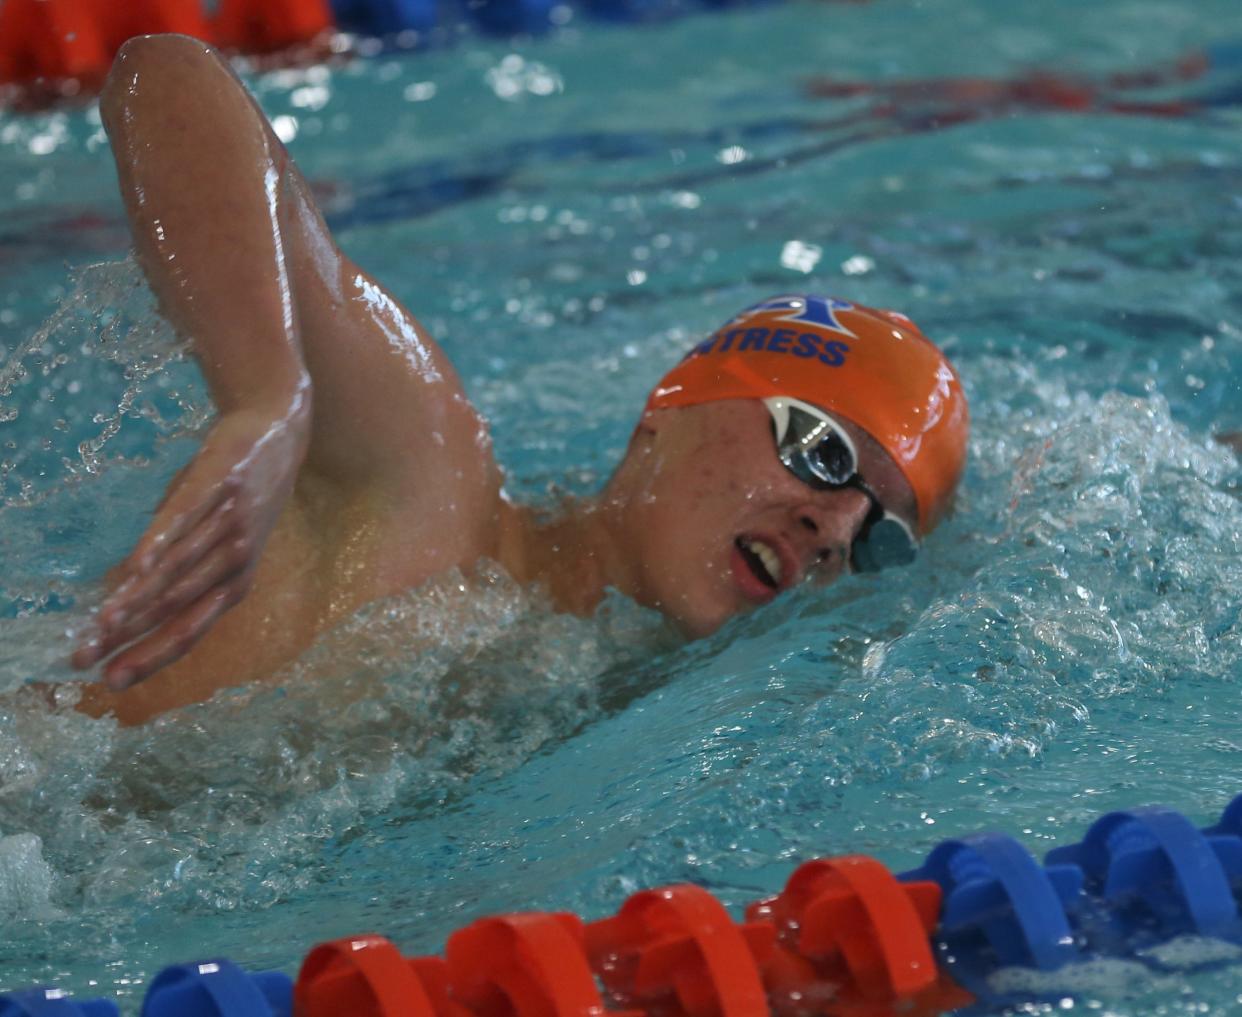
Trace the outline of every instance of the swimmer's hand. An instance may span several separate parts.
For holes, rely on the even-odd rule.
[[[239,602],[249,591],[264,544],[293,488],[294,480],[306,451],[310,427],[310,395],[307,387],[280,413],[241,409],[219,416],[195,458],[173,479],[150,526],[114,575],[116,585],[99,610],[96,629],[73,653],[72,664],[84,670],[114,654],[104,668],[103,682],[116,692],[130,687],[186,654],[224,612]]]

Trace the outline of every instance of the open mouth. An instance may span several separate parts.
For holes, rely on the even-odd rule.
[[[774,548],[760,540],[742,536],[736,539],[735,544],[745,563],[754,576],[766,586],[774,590],[780,587],[783,571],[779,555]]]

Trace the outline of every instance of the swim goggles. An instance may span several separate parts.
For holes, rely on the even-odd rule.
[[[866,495],[870,503],[870,509],[851,546],[850,567],[855,571],[869,572],[913,561],[919,543],[908,523],[886,509],[858,472],[858,455],[852,439],[828,414],[813,405],[788,397],[773,397],[762,400],[772,418],[779,460],[800,481],[817,490],[858,489]]]

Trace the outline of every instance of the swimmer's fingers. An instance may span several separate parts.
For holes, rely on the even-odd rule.
[[[105,683],[115,691],[121,691],[149,677],[186,654],[213,625],[218,618],[242,597],[226,585],[212,590],[176,617],[139,642],[127,648],[107,665],[104,676]]]
[[[255,487],[255,474],[266,470],[283,475],[288,472],[287,451],[291,441],[296,445],[295,429],[285,420],[262,412],[241,411],[218,417],[195,457],[170,483],[151,523],[121,567],[122,577],[140,576],[153,570],[165,555],[224,501],[231,498],[241,500],[248,486]],[[271,439],[284,435],[284,442]]]
[[[309,438],[309,413],[293,414],[246,409],[224,414],[216,421],[195,458],[173,483],[149,527],[114,577],[118,584],[99,610],[96,632],[73,653],[72,661],[78,668],[89,668],[120,649],[119,661],[129,660],[143,648],[159,644],[158,658],[167,663],[181,654],[172,653],[180,638],[187,648],[202,636],[222,611],[245,596],[267,538],[291,491]],[[131,666],[114,660],[105,668],[113,687],[123,687],[138,680]],[[198,605],[209,601],[218,609],[203,612]],[[169,631],[181,634],[170,642]]]
[[[230,499],[221,503],[193,530],[173,545],[151,572],[131,576],[106,600],[98,616],[96,630],[88,641],[75,651],[71,661],[77,668],[89,668],[121,646],[160,624],[187,602],[183,587],[221,543],[238,544],[239,530],[235,517],[235,501]],[[247,566],[250,555],[246,556],[229,570],[237,573]],[[199,589],[193,600],[204,591]]]
[[[72,662],[79,668],[91,667],[114,650],[147,630],[135,630],[135,619],[146,616],[169,588],[190,572],[219,542],[232,539],[243,552],[243,569],[260,555],[265,539],[292,486],[304,444],[305,423],[255,411],[240,411],[218,417],[197,455],[172,482],[154,518],[130,555],[113,574],[114,589],[104,602],[96,620],[96,631],[73,653]],[[168,610],[159,610],[148,628],[155,628],[168,617]]]
[[[117,646],[132,643],[105,666],[104,681],[110,688],[120,691],[149,677],[154,671],[180,658],[202,637],[223,611],[239,602],[249,590],[254,570],[250,559],[237,545],[236,541],[226,539],[218,544],[187,573],[166,589],[158,599],[110,639],[105,655]],[[213,604],[212,610],[199,611],[200,605]],[[150,669],[143,662],[148,660],[158,660]]]
[[[151,523],[121,567],[121,575],[136,577],[151,572],[170,550],[223,502],[236,494],[238,483],[232,472],[235,462],[212,446],[209,439],[196,457],[171,482]]]

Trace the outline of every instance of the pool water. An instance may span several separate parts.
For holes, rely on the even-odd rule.
[[[972,400],[971,460],[956,511],[907,570],[797,591],[700,642],[681,645],[654,615],[613,597],[592,620],[563,617],[495,569],[473,590],[454,577],[365,609],[294,664],[278,687],[240,689],[133,731],[75,714],[71,685],[51,708],[25,684],[65,678],[66,637],[88,618],[102,572],[126,551],[211,412],[199,377],[157,317],[134,266],[96,109],[0,116],[0,689],[0,988],[40,982],[134,1001],[162,965],[222,954],[249,968],[293,968],[315,940],[379,930],[410,954],[439,951],[448,932],[483,914],[534,907],[610,915],[634,889],[691,879],[736,907],[779,888],[800,859],[869,852],[897,871],[916,866],[938,840],[990,828],[1014,834],[1036,853],[1076,840],[1109,809],[1165,802],[1206,826],[1241,788],[1242,466],[1213,436],[1242,429],[1242,60],[1140,88],[1117,82],[1083,109],[1050,108],[1033,89],[946,91],[946,77],[1018,82],[1041,70],[1097,82],[1242,40],[1235,0],[929,4],[883,0],[867,4],[784,3],[638,27],[571,23],[553,38],[512,43],[469,37],[455,47],[248,78],[322,200],[341,243],[434,329],[489,419],[515,494],[543,502],[597,488],[620,456],[647,389],[692,341],[751,300],[779,291],[821,291],[907,311],[950,352]],[[1131,1015],[1242,1012],[1242,968],[1232,947],[1184,941],[1131,958],[1093,962],[1048,979],[1006,972],[998,985],[1056,1001],[1029,1006]],[[868,86],[811,95],[814,77]]]

